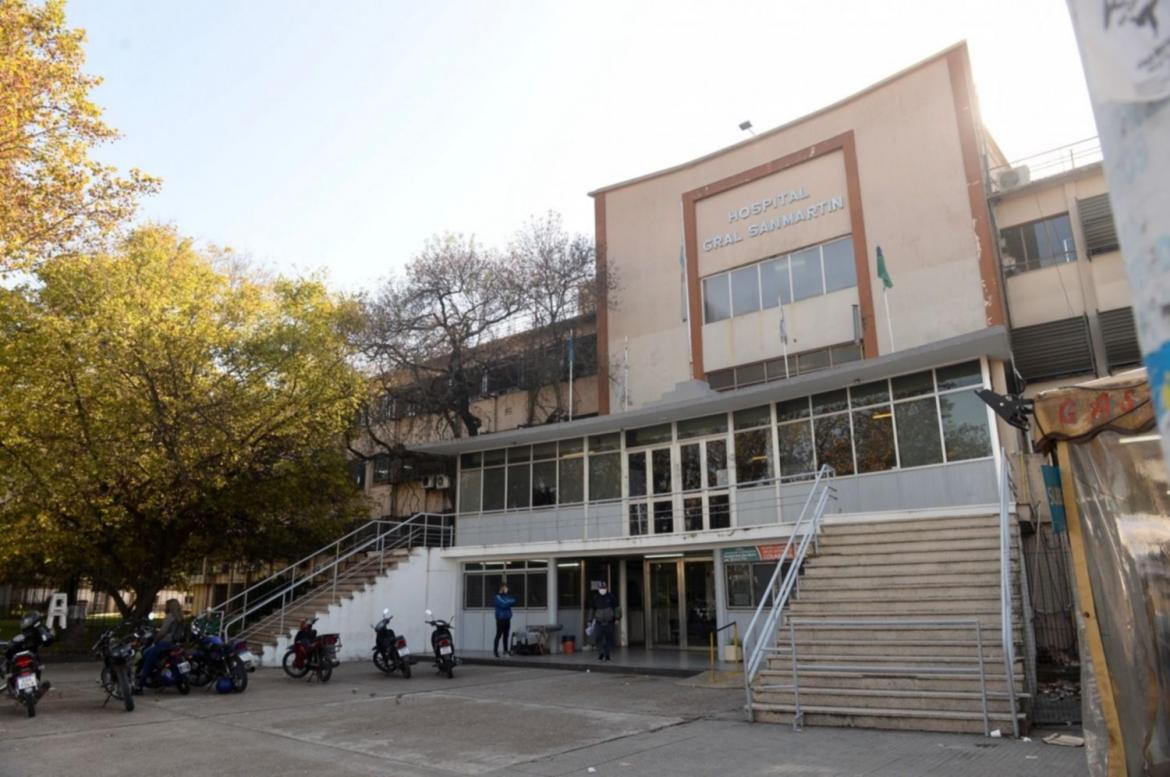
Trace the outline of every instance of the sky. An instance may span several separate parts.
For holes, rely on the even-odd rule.
[[[571,230],[593,236],[591,190],[692,159],[744,139],[738,123],[750,119],[757,131],[783,124],[851,94],[966,38],[984,122],[1010,160],[1097,135],[1065,0],[824,0],[818,3],[655,0],[400,2],[389,0],[159,2],[155,0],[68,0],[69,23],[87,30],[87,72],[105,78],[92,96],[123,137],[94,155],[121,168],[137,167],[164,179],[161,193],[143,202],[140,219],[168,223],[200,241],[230,246],[282,274],[324,273],[333,287],[364,291],[402,268],[432,234],[457,231],[499,247],[533,215],[557,210]]]

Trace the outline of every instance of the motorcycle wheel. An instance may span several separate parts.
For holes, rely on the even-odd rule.
[[[176,688],[181,695],[188,695],[191,690],[191,685],[186,676],[181,675],[176,681]]]
[[[118,691],[115,695],[120,697],[127,712],[133,711],[135,707],[135,701],[132,694],[128,669],[123,666],[116,669]]]
[[[393,667],[389,663],[384,653],[380,651],[375,651],[373,654],[373,661],[375,666],[384,673],[389,674],[393,671]]]
[[[454,675],[453,670],[453,664],[448,664],[446,670],[446,675],[448,679],[453,679]]]
[[[321,666],[319,667],[317,672],[319,681],[323,683],[328,682],[332,676],[333,666],[327,662],[323,662]]]
[[[193,657],[188,659],[191,665],[191,669],[188,675],[189,681],[192,686],[202,688],[209,684],[212,679],[212,673],[204,660]]]
[[[308,673],[309,669],[308,662],[300,668],[295,667],[295,661],[296,657],[295,650],[289,649],[285,654],[282,660],[282,666],[287,675],[293,678],[302,678]]]
[[[246,668],[238,658],[232,660],[230,667],[230,672],[233,685],[233,692],[238,693],[242,693],[246,690],[248,683],[248,673]]]
[[[402,675],[404,679],[410,679],[412,675],[412,671],[410,663],[404,661],[401,666]]]
[[[33,718],[36,714],[36,699],[34,694],[26,694],[24,698],[24,702],[27,708],[27,718]]]

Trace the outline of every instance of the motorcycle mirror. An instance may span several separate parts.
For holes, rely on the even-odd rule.
[[[388,608],[384,608],[382,612],[383,616],[389,616],[390,612]]]
[[[433,616],[433,614],[432,610],[428,609],[425,610],[425,616],[429,618]]]

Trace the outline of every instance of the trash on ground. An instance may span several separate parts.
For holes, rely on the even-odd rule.
[[[1002,733],[1000,729],[995,729],[990,732],[990,737],[995,738],[1002,738]]]
[[[1043,741],[1050,744],[1068,747],[1083,747],[1085,738],[1066,734],[1054,733],[1043,738]]]

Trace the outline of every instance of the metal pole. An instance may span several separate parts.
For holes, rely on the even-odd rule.
[[[985,731],[985,736],[990,736],[990,726],[988,708],[988,702],[983,647],[981,629],[981,625],[977,619],[975,625],[977,643],[979,667],[982,704],[982,709]]]
[[[802,726],[802,713],[800,708],[797,645],[794,622],[790,618],[789,622],[791,649],[792,675],[793,682],[794,708],[793,731],[800,731]]]

